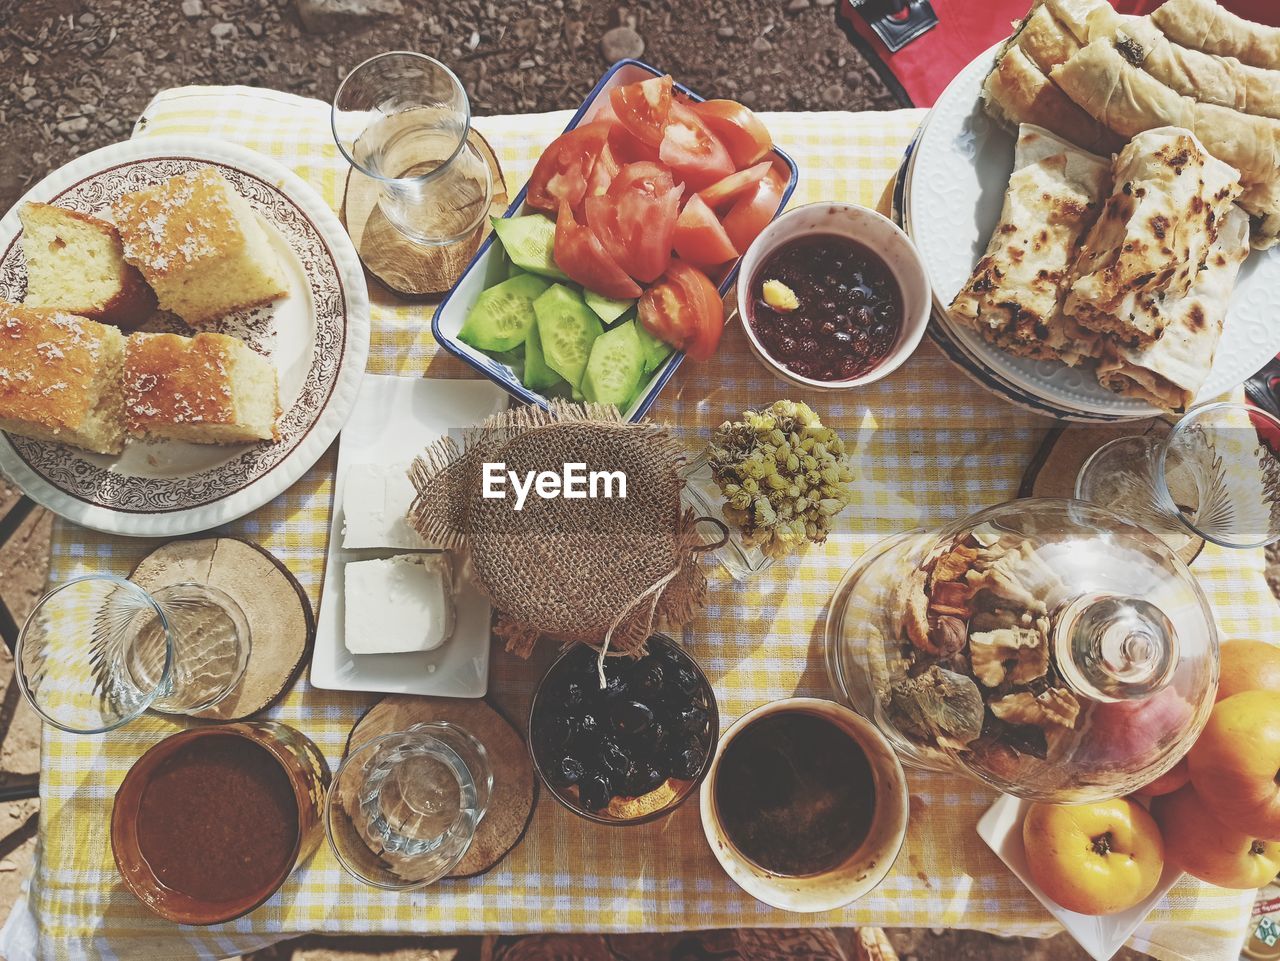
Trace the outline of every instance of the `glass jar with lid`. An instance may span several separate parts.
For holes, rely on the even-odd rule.
[[[935,531],[913,530],[892,537],[871,548],[846,574],[834,593],[826,627],[827,667],[837,696],[877,724],[907,763],[933,770],[960,771],[1017,797],[1056,802],[1078,802],[1123,796],[1171,769],[1193,744],[1212,709],[1218,678],[1218,637],[1208,600],[1185,564],[1156,537],[1100,507],[1064,499],[1023,499],[996,506]]]

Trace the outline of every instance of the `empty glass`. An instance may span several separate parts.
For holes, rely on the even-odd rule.
[[[73,579],[50,590],[38,603],[24,624],[15,647],[16,674],[23,694],[46,721],[68,732],[91,734],[112,730],[138,717],[147,709],[176,714],[195,714],[213,707],[237,686],[247,662],[252,639],[243,612],[232,598],[215,588],[194,584],[180,584],[149,592],[129,581],[113,575],[92,575]]]
[[[421,54],[399,51],[380,54],[355,67],[341,82],[332,105],[331,124],[338,147],[357,173],[380,182],[379,210],[395,228],[416,243],[433,246],[454,243],[471,235],[488,212],[493,189],[488,164],[468,139],[471,118],[467,94],[455,74],[439,61]]]
[[[1174,550],[1181,548],[1193,535],[1228,548],[1254,548],[1280,540],[1280,462],[1273,446],[1280,441],[1280,421],[1265,411],[1243,404],[1224,402],[1201,406],[1188,411],[1164,438],[1147,435],[1119,438],[1101,447],[1084,463],[1076,482],[1076,497],[1107,507],[1161,537]]]
[[[449,873],[466,854],[489,802],[493,776],[484,747],[464,729],[447,722],[431,722],[376,738],[351,752],[339,768],[326,801],[325,820],[330,843],[341,865],[353,876],[375,887],[403,889],[428,885]]]

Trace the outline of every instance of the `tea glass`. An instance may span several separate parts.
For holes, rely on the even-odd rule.
[[[70,733],[95,734],[113,730],[137,718],[148,709],[174,714],[198,714],[216,705],[236,687],[244,672],[251,646],[250,628],[239,605],[220,589],[192,583],[173,585],[149,592],[118,575],[89,575],[68,580],[45,593],[23,625],[14,650],[19,687],[36,712],[48,723]]]
[[[410,240],[423,246],[443,246],[470,237],[489,211],[493,187],[488,164],[468,138],[471,120],[468,96],[457,76],[442,63],[426,55],[405,51],[393,51],[376,56],[356,66],[342,81],[332,103],[331,126],[339,150],[359,174],[379,183],[378,208],[389,223]]]
[[[1280,541],[1280,459],[1276,452],[1280,439],[1280,420],[1263,410],[1240,403],[1220,402],[1190,409],[1164,438],[1142,435],[1118,438],[1099,448],[1084,464],[1076,480],[1076,498],[1104,506],[1162,538],[1175,551],[1195,536],[1224,547],[1253,548]]]
[[[340,864],[351,875],[371,886],[387,889],[408,889],[428,885],[450,873],[464,857],[486,812],[493,784],[492,770],[483,744],[462,728],[447,721],[414,724],[406,730],[377,737],[353,750],[339,767],[325,805],[325,822],[329,842]]]

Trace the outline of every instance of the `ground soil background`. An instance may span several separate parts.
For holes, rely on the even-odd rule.
[[[710,0],[704,3],[636,2],[624,6],[583,0],[426,2],[422,0],[0,0],[0,211],[6,210],[32,183],[78,154],[126,138],[136,118],[155,91],[175,85],[236,83],[272,87],[327,100],[348,68],[385,49],[413,49],[437,56],[456,67],[479,115],[575,108],[609,63],[621,56],[643,56],[700,91],[736,98],[759,110],[890,109],[900,105],[839,27],[834,0]],[[907,961],[1074,961],[1086,956],[1063,936],[1037,943],[938,930],[890,931],[893,944]],[[37,511],[0,550],[0,592],[19,621],[38,595],[47,565],[49,516]],[[407,961],[469,956],[477,947],[473,942],[457,948],[430,942],[345,939],[340,945],[309,940],[262,953],[262,959],[391,958]],[[9,655],[0,647],[0,778],[38,771],[38,725],[17,696]],[[29,866],[38,811],[34,801],[0,805],[0,916],[5,915]],[[681,957],[678,939],[624,940],[627,954],[647,958]],[[0,477],[0,517],[19,494]],[[579,957],[592,954],[591,938],[566,952]],[[565,956],[566,948],[547,945],[536,956]],[[358,12],[335,19],[323,15],[335,6]]]

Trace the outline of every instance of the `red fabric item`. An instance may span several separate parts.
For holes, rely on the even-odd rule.
[[[1025,15],[1032,0],[984,0],[980,5],[967,0],[930,0],[940,23],[895,54],[889,52],[862,16],[855,12],[849,0],[842,0],[842,17],[894,77],[911,103],[917,106],[931,106],[953,77],[977,55],[1009,35],[1011,24]],[[1280,27],[1280,5],[1274,0],[1225,0],[1223,5],[1237,14],[1262,23]],[[1148,13],[1160,5],[1161,0],[1112,0],[1117,9],[1124,13]]]

